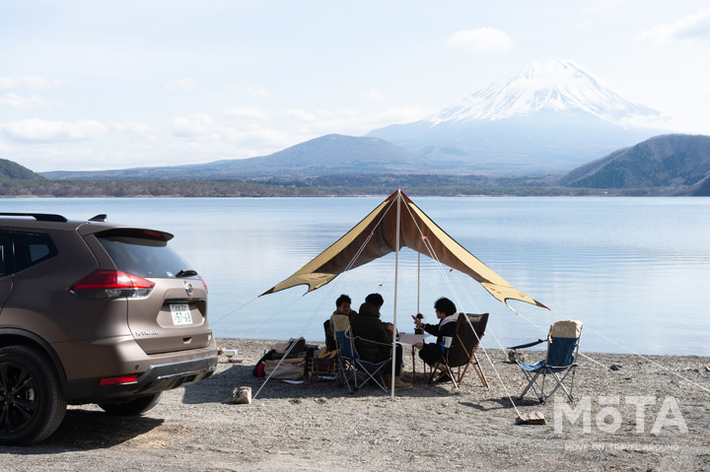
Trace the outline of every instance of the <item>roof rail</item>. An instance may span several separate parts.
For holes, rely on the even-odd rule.
[[[36,219],[34,220],[41,221],[65,222],[69,221],[65,217],[55,214],[33,213],[18,213],[0,212],[0,216],[23,216],[32,217]]]

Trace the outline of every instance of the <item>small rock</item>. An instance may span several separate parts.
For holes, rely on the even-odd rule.
[[[251,387],[238,387],[233,392],[233,404],[251,404],[252,398],[252,391]]]
[[[706,365],[705,367],[705,371],[708,372],[710,372],[710,366]]]
[[[613,364],[608,368],[613,371],[618,371],[622,369],[622,365],[620,364]]]

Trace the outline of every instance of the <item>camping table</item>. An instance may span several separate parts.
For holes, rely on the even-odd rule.
[[[412,355],[413,376],[412,377],[413,383],[416,383],[416,372],[415,349],[414,344],[421,342],[423,342],[425,335],[423,334],[417,334],[399,333],[398,341],[403,344],[413,345],[411,351]]]

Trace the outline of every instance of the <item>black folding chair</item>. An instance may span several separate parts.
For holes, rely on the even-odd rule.
[[[489,314],[466,314],[460,313],[456,322],[455,333],[451,341],[450,346],[433,367],[429,382],[437,382],[448,376],[456,388],[463,380],[468,368],[472,366],[484,386],[488,387],[488,383],[481,369],[476,353],[487,324]],[[458,369],[455,374],[452,368]]]

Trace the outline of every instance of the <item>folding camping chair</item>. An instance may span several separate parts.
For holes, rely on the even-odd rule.
[[[345,320],[339,320],[334,323],[335,334],[339,352],[337,356],[339,371],[341,382],[346,384],[350,393],[356,391],[364,385],[372,381],[385,392],[388,391],[383,381],[382,376],[385,368],[390,365],[391,359],[375,363],[366,361],[360,358],[355,347],[355,339],[352,335],[350,326],[346,316],[344,316]],[[361,339],[360,341],[379,345],[381,344]]]
[[[564,390],[570,401],[575,401],[572,393],[575,369],[578,365],[576,361],[583,323],[579,321],[567,320],[555,322],[551,325],[547,339],[507,348],[513,350],[515,360],[529,383],[517,399],[521,400],[531,387],[541,403],[546,404],[560,387]],[[542,343],[548,342],[546,358],[533,365],[522,362],[518,355],[517,350],[531,347]],[[545,391],[545,379],[549,374],[555,381],[554,387],[547,395]],[[568,389],[564,382],[571,373]],[[543,381],[538,381],[541,374]]]
[[[469,367],[472,366],[484,386],[488,387],[488,383],[481,369],[476,353],[487,324],[489,314],[465,314],[461,313],[456,322],[455,333],[447,352],[442,354],[433,368],[429,381],[430,383],[439,381],[445,377],[450,378],[456,389],[462,381]],[[456,375],[451,369],[457,368]]]
[[[350,390],[349,379],[352,376],[353,366],[349,360],[340,356],[340,351],[337,332],[340,331],[350,331],[349,317],[347,315],[337,314],[333,314],[330,319],[325,322],[329,325],[326,329],[326,341],[328,344],[328,336],[333,335],[333,341],[336,354],[336,376],[338,387],[341,387],[346,384],[348,385],[348,389]]]
[[[337,345],[334,334],[333,325],[332,321],[329,319],[324,322],[325,344],[326,352],[334,351],[337,350]]]

